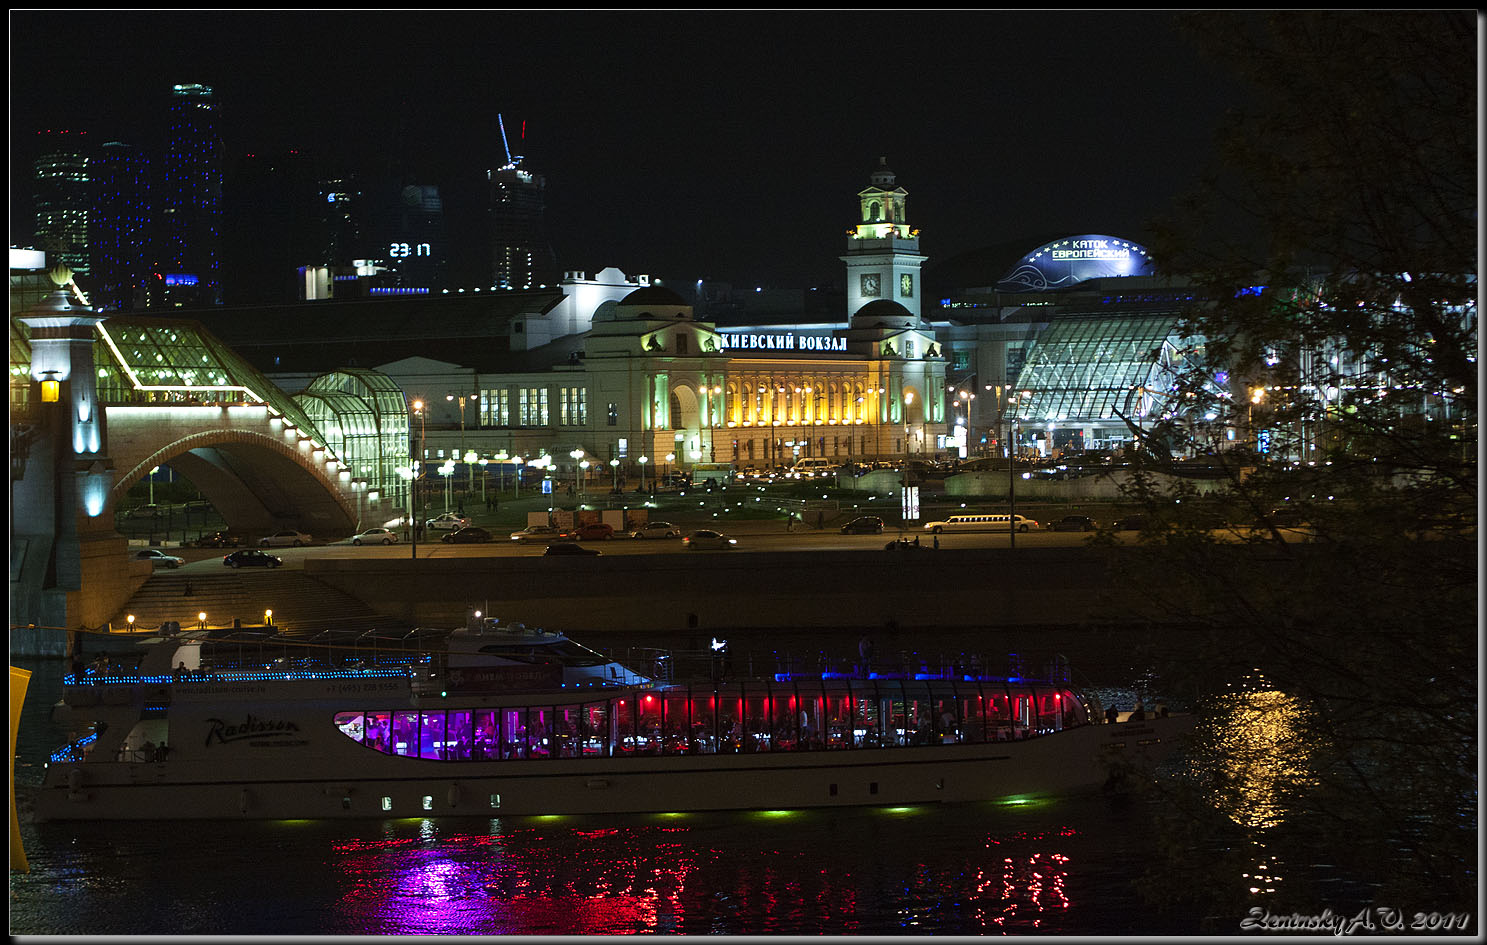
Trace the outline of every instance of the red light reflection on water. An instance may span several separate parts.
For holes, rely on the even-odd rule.
[[[626,933],[694,934],[855,933],[900,929],[907,932],[1059,931],[1071,902],[1068,886],[1070,858],[1058,849],[1075,833],[1068,829],[971,837],[957,856],[926,861],[895,842],[904,834],[879,832],[868,814],[845,836],[827,821],[760,826],[742,846],[734,829],[720,835],[715,826],[644,823],[600,827],[574,822],[533,824],[525,819],[489,821],[491,834],[451,832],[435,822],[389,824],[384,835],[335,843],[333,864],[342,877],[336,925],[361,934],[455,934],[588,935]]]
[[[1024,923],[1033,928],[1042,928],[1046,913],[1063,913],[1071,907],[1067,886],[1069,857],[1061,853],[1040,852],[1001,858],[999,872],[983,872],[978,875],[977,891],[987,898],[1000,900],[999,910],[980,912],[981,924],[999,927]],[[1013,835],[1005,839],[989,838],[987,848],[991,849],[1013,840],[1021,845],[1048,840],[1051,835],[1025,834]],[[1051,833],[1053,837],[1067,838],[1075,836],[1074,829],[1065,827]]]

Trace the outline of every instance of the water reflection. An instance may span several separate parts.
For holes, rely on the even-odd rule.
[[[1316,783],[1313,762],[1315,736],[1305,705],[1287,694],[1270,689],[1248,689],[1218,697],[1208,723],[1200,731],[1192,761],[1194,774],[1207,786],[1208,799],[1240,826],[1264,829],[1280,825],[1286,814],[1289,799]]]
[[[631,932],[769,934],[884,931],[957,932],[1065,930],[1078,879],[1072,847],[1083,839],[1074,828],[995,832],[970,826],[991,811],[989,805],[961,822],[968,832],[943,844],[905,842],[927,815],[926,832],[943,832],[953,820],[937,809],[897,808],[847,813],[777,812],[699,817],[624,818],[620,824],[575,821],[553,826],[528,817],[484,822],[402,821],[384,825],[381,838],[349,839],[334,845],[332,865],[343,878],[333,926],[362,934],[464,934],[593,935]]]

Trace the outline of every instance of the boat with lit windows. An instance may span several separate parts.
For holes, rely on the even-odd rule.
[[[1064,680],[988,677],[973,668],[935,672],[782,672],[759,679],[736,679],[717,658],[693,681],[680,682],[667,653],[647,654],[646,675],[559,634],[480,618],[457,630],[299,639],[278,635],[192,631],[163,634],[146,641],[137,661],[67,676],[58,715],[85,734],[53,753],[34,803],[37,820],[354,818],[625,813],[964,802],[1095,789],[1122,773],[1144,770],[1171,751],[1193,718],[1179,715],[1116,725],[1100,724],[1099,707]]]

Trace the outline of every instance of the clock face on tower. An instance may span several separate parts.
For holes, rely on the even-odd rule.
[[[901,297],[909,298],[913,297],[913,275],[907,273],[900,275],[899,293]]]
[[[868,273],[861,276],[861,295],[865,297],[878,297],[880,294],[880,276],[876,273]]]

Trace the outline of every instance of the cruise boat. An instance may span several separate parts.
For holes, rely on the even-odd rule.
[[[989,677],[974,671],[779,673],[760,679],[735,679],[719,658],[695,679],[681,681],[664,652],[647,658],[645,675],[561,634],[480,618],[454,631],[416,631],[408,636],[294,639],[279,635],[187,630],[146,640],[137,662],[67,675],[56,713],[82,735],[52,754],[33,806],[38,820],[365,818],[670,812],[963,802],[1094,789],[1159,761],[1194,723],[1190,715],[1104,725],[1098,706],[1065,681]]]

